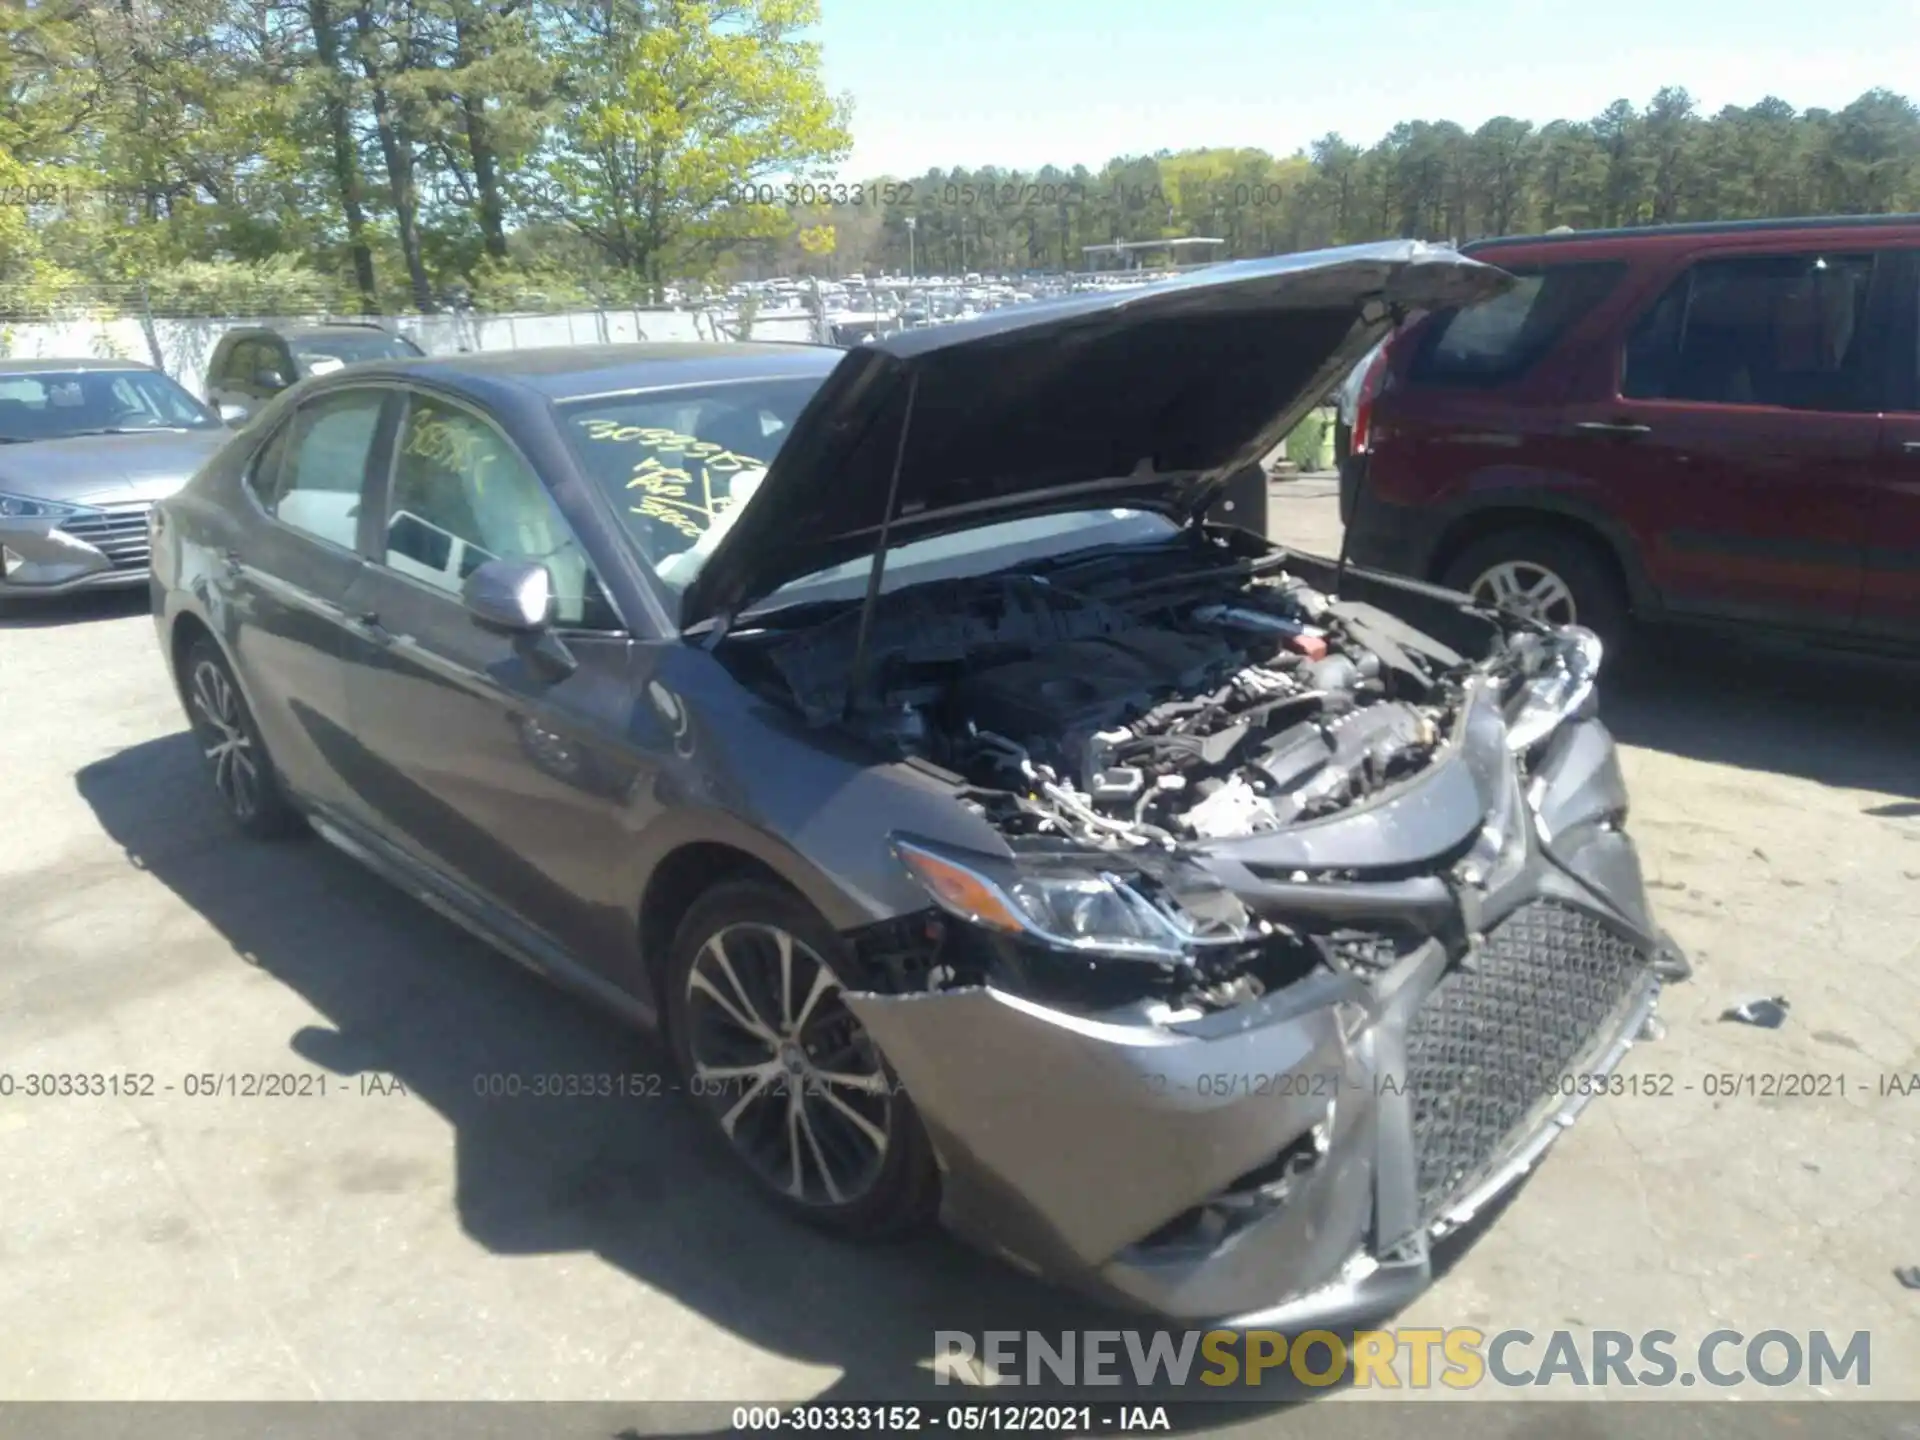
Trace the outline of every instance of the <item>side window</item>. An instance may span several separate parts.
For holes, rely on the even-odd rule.
[[[263,507],[283,523],[348,550],[356,549],[359,506],[386,392],[377,388],[335,392],[302,406],[261,453],[252,480]]]
[[[263,389],[278,390],[291,384],[295,378],[294,368],[290,357],[279,343],[272,341],[261,341],[256,346],[256,367],[254,379]]]
[[[1641,317],[1627,338],[1621,393],[1629,398],[1754,405],[1833,412],[1877,410],[1876,379],[1869,372],[1865,334],[1873,255],[1820,253],[1705,260],[1692,265]]]
[[[490,558],[540,561],[553,578],[559,624],[596,629],[619,629],[618,622],[578,540],[536,474],[496,429],[467,411],[416,394],[409,406],[398,441],[387,527],[385,562],[394,571],[457,596],[467,575]]]
[[[249,341],[242,347],[244,352],[236,361],[236,381],[243,386],[259,388],[263,386],[263,375],[270,367],[269,359],[271,352],[270,346],[264,341]]]
[[[1570,328],[1587,315],[1617,284],[1626,267],[1620,262],[1567,263],[1533,270],[1516,267],[1517,283],[1505,292],[1479,304],[1437,314],[1412,362],[1408,378],[1413,382],[1462,385],[1491,384],[1513,378],[1532,366]]]
[[[278,487],[279,477],[289,439],[293,431],[293,422],[289,420],[278,427],[268,441],[256,454],[247,475],[247,483],[263,510],[270,514],[275,513],[278,502]]]
[[[231,386],[246,383],[251,377],[251,348],[249,342],[241,341],[233,344],[228,350],[218,369],[219,384]]]

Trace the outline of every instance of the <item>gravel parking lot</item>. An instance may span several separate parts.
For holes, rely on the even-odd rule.
[[[0,1397],[19,1399],[863,1399],[937,1395],[927,1367],[934,1330],[1067,1329],[1090,1323],[1083,1308],[938,1238],[872,1251],[826,1242],[765,1209],[672,1096],[582,1101],[486,1098],[487,1076],[666,1071],[664,1053],[541,983],[317,841],[264,847],[234,838],[212,805],[139,596],[73,601],[0,621],[0,717],[8,824],[0,828],[0,1071],[155,1076],[151,1096],[0,1100]],[[1714,1329],[1872,1332],[1874,1397],[1920,1399],[1920,1300],[1892,1272],[1920,1262],[1920,1095],[1885,1094],[1883,1078],[1920,1072],[1920,686],[1907,668],[1674,640],[1604,702],[1626,752],[1636,832],[1663,918],[1697,963],[1696,977],[1663,998],[1666,1037],[1633,1050],[1626,1073],[1675,1080],[1599,1101],[1401,1324],[1674,1331],[1686,1346]],[[1308,478],[1274,486],[1274,533],[1330,553],[1339,533],[1328,482]],[[254,1074],[325,1078],[326,1092],[285,1098],[191,1093]],[[1778,993],[1793,1003],[1778,1031],[1720,1022],[1731,1002]],[[1761,1094],[1772,1075],[1830,1076],[1809,1099]],[[1290,1434],[1307,1410],[1251,1422]]]

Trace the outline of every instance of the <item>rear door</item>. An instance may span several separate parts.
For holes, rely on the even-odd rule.
[[[1859,597],[1885,384],[1885,268],[1867,245],[1803,243],[1792,248],[1727,247],[1696,252],[1677,261],[1610,350],[1594,391],[1567,410],[1566,453],[1599,483],[1635,539],[1649,577],[1669,612],[1795,628],[1850,629]]]
[[[1862,635],[1920,645],[1920,248],[1888,254],[1890,319],[1887,346],[1890,394],[1877,452],[1858,623]]]
[[[278,392],[260,383],[260,373],[270,367],[270,347],[263,339],[249,337],[235,345],[227,361],[219,399],[240,406],[250,415],[266,404]]]
[[[1538,505],[1554,503],[1553,445],[1563,426],[1561,409],[1569,371],[1601,334],[1611,302],[1629,267],[1617,258],[1509,256],[1492,248],[1481,257],[1518,277],[1512,289],[1478,305],[1437,314],[1391,342],[1383,387],[1374,400],[1365,455],[1343,467],[1343,487],[1357,491],[1363,474],[1367,489],[1392,504],[1464,510],[1487,504]],[[1436,539],[1446,517],[1436,516],[1432,537]]]
[[[342,661],[346,598],[364,566],[357,549],[362,490],[388,445],[390,391],[373,386],[328,391],[303,404],[281,423],[256,457],[243,482],[259,512],[240,543],[228,553],[221,584],[236,619],[237,659],[262,736],[291,787],[337,811],[359,813],[359,804],[342,776],[341,757],[350,729]]]
[[[247,339],[230,337],[221,343],[209,368],[207,399],[217,407],[222,404],[238,405],[251,412],[253,397],[243,387],[243,376],[250,373],[251,363],[247,358],[250,343]]]

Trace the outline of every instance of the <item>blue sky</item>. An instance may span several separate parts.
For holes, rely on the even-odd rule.
[[[1591,116],[1617,97],[1644,104],[1663,83],[1685,86],[1707,110],[1775,94],[1799,107],[1837,107],[1877,85],[1920,97],[1920,0],[1602,0],[1570,5],[1552,0],[1324,0],[1314,5],[1273,0],[963,0],[824,0],[820,39],[829,89],[853,98],[854,152],[841,177],[920,173],[931,165],[1100,164],[1115,155],[1210,145],[1251,145],[1286,154],[1332,129],[1368,145],[1402,118],[1453,119],[1471,128],[1499,113],[1534,120]]]

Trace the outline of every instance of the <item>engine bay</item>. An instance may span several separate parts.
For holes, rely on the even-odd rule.
[[[1092,562],[1051,571],[929,583],[880,597],[862,649],[857,608],[810,626],[754,632],[759,672],[813,723],[839,725],[886,754],[928,762],[961,779],[974,805],[1004,834],[1050,836],[1111,848],[1175,845],[1253,835],[1340,812],[1427,768],[1450,734],[1467,662],[1406,628],[1385,627],[1284,571],[1278,555],[1206,568]]]

